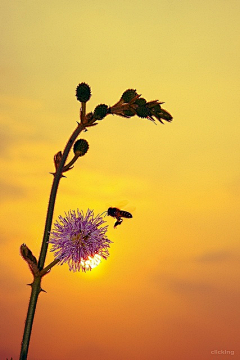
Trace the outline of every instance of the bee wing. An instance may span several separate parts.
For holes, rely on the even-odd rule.
[[[110,207],[115,207],[121,210],[125,208],[124,207],[130,202],[128,200],[116,201],[113,198],[113,200],[109,205],[109,203],[105,205],[109,208]]]
[[[127,200],[123,200],[121,201],[117,203],[116,202],[116,207],[120,209],[122,209],[130,202]]]
[[[126,212],[127,211],[131,213],[134,213],[136,211],[136,207],[132,206],[127,206],[126,208]]]

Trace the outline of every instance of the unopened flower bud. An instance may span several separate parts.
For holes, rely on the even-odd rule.
[[[157,113],[161,112],[161,108],[160,104],[157,104],[152,108],[155,113]]]
[[[76,156],[77,155],[81,156],[85,155],[89,148],[89,146],[88,142],[84,139],[80,139],[76,141],[74,145],[73,150]]]
[[[136,110],[137,116],[138,116],[142,118],[144,118],[148,117],[150,113],[149,111],[150,110],[146,108],[148,107],[143,106],[139,106],[139,108],[138,106]]]
[[[163,109],[161,109],[160,116],[161,118],[167,121],[171,121],[173,118],[171,114],[165,110]]]
[[[121,100],[122,100],[126,103],[129,103],[132,99],[138,95],[136,91],[137,90],[131,89],[129,89],[125,91],[122,95]]]
[[[138,98],[134,103],[138,105],[139,106],[144,106],[146,104],[146,100],[143,98]]]
[[[86,102],[90,99],[91,95],[91,90],[88,84],[87,84],[83,82],[78,85],[76,89],[76,96],[78,101],[82,102]]]
[[[99,105],[95,108],[94,113],[93,115],[96,120],[102,120],[108,113],[108,106],[104,104],[101,104]]]
[[[23,258],[28,264],[31,271],[34,276],[38,274],[39,272],[38,266],[37,265],[37,261],[36,257],[32,254],[31,250],[25,245],[27,244],[22,244],[20,247],[20,252]]]

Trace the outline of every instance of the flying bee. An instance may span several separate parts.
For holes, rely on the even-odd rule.
[[[114,219],[115,217],[117,221],[115,222],[114,227],[115,228],[122,223],[123,219],[121,218],[132,218],[132,214],[126,211],[118,209],[119,208],[113,207],[109,207],[107,211],[107,215],[113,217]]]

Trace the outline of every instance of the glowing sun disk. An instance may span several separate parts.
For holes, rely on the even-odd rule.
[[[101,256],[99,254],[95,254],[93,257],[89,256],[87,260],[82,260],[81,262],[82,266],[83,266],[88,270],[90,270],[96,267],[100,264],[101,260]]]

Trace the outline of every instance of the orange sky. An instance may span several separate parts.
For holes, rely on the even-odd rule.
[[[239,254],[239,205],[240,195],[239,146],[239,57],[240,3],[236,0],[199,0],[100,1],[3,1],[1,2],[0,21],[1,37],[0,138],[1,255],[0,259],[1,281],[0,359],[18,359],[30,290],[25,284],[31,282],[31,274],[19,254],[19,246],[25,241],[35,255],[39,254],[52,176],[54,154],[63,149],[78,120],[79,104],[74,96],[78,82],[87,81],[92,89],[92,97],[86,108],[91,112],[99,102],[113,105],[127,88],[134,88],[148,100],[159,99],[174,118],[173,123],[155,126],[152,122],[135,117],[130,119],[109,116],[82,136],[90,143],[89,151],[61,181],[53,219],[69,210],[90,208],[100,213],[124,200],[136,209],[131,220],[125,220],[117,230],[113,229],[114,219],[106,218],[109,225],[108,237],[112,240],[109,259],[88,273],[70,273],[67,266],[56,266],[43,281],[44,292],[39,299],[29,351],[29,360],[63,360],[68,359],[115,360],[205,360],[219,358],[212,351],[233,351],[236,359],[240,356],[239,335]],[[231,354],[224,354],[223,359],[234,358]],[[51,252],[47,258],[47,264],[53,260]]]

